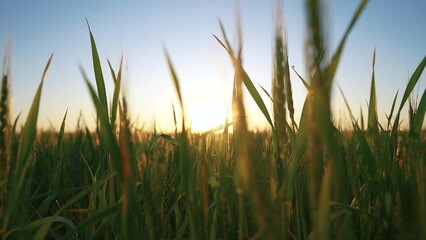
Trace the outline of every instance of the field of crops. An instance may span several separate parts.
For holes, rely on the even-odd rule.
[[[399,98],[397,93],[387,114],[388,121],[383,125],[378,122],[374,66],[375,52],[373,56],[368,116],[354,116],[347,102],[347,111],[352,123],[350,130],[337,129],[330,105],[330,93],[343,49],[351,31],[368,2],[361,1],[335,52],[328,52],[318,1],[307,1],[307,76],[297,75],[308,90],[300,121],[295,122],[286,37],[281,17],[277,17],[274,45],[272,89],[267,102],[263,99],[243,67],[241,58],[242,44],[234,47],[229,43],[224,26],[220,23],[222,34],[213,36],[229,55],[235,71],[232,105],[232,120],[217,128],[203,133],[195,133],[175,114],[175,132],[166,133],[134,128],[127,109],[126,98],[121,93],[122,64],[116,68],[102,69],[94,38],[89,28],[96,87],[82,68],[81,71],[97,113],[97,128],[89,129],[82,120],[73,133],[65,133],[66,113],[59,131],[40,132],[36,129],[44,78],[54,57],[49,59],[24,125],[20,127],[10,115],[10,64],[8,54],[4,57],[0,105],[0,236],[5,239],[271,239],[426,239],[426,140],[423,125],[426,108],[426,90],[416,106],[410,97],[426,65],[426,57],[420,62]],[[269,130],[262,132],[248,131],[243,96],[246,92],[252,97],[269,124]],[[177,72],[171,58],[165,50],[165,54],[182,112],[186,112]],[[104,77],[111,74],[115,86],[112,98],[107,98]],[[400,129],[402,114],[408,114],[409,128]],[[268,103],[274,107],[271,114],[267,109]],[[408,104],[408,113],[401,111]]]

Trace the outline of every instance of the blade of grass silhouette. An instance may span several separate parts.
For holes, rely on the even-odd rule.
[[[185,112],[181,89],[179,84],[179,80],[175,71],[168,52],[164,50],[167,62],[175,89],[178,96],[179,102],[181,107],[182,115],[182,131],[178,138],[179,150],[179,154],[181,183],[185,192],[188,197],[188,203],[186,207],[189,215],[189,219],[190,233],[191,239],[200,239],[204,232],[200,227],[196,227],[199,221],[203,221],[202,214],[202,204],[200,204],[200,199],[196,195],[197,190],[194,178],[198,177],[196,172],[191,171],[195,163],[190,150],[190,144],[187,131],[185,125]]]
[[[360,130],[360,127],[359,127],[357,122],[354,116],[347,100],[344,94],[342,89],[341,88],[339,84],[338,87],[343,99],[348,112],[350,116],[351,121],[355,129]]]
[[[271,101],[272,103],[273,101],[273,100],[271,96],[267,90],[262,86],[259,84],[259,86],[264,92]]]
[[[413,125],[414,130],[414,134],[417,139],[420,135],[421,131],[425,116],[426,108],[426,90],[424,90],[421,99],[417,108],[416,114],[413,121],[414,123],[414,127]]]
[[[118,75],[115,75],[115,73],[110,63],[110,61],[108,61],[108,63],[114,82],[114,90],[112,103],[111,110],[111,125],[114,127],[117,116],[117,111],[119,103],[119,99],[121,88],[121,80],[122,70],[123,56],[122,56],[120,61],[119,72],[118,70]]]
[[[392,134],[394,137],[396,133],[399,125],[400,114],[402,109],[409,97],[411,93],[418,81],[426,65],[426,56],[425,56],[418,66],[415,71],[412,75],[407,85],[402,98],[401,101],[400,105],[397,112],[396,111],[396,116],[394,122],[392,130]]]
[[[372,73],[371,83],[370,96],[369,104],[368,119],[368,132],[373,133],[378,133],[378,127],[377,106],[376,96],[375,77],[375,71],[374,73],[376,55],[376,51],[375,49],[373,54]]]
[[[111,155],[111,160],[113,168],[117,173],[120,183],[123,179],[123,175],[121,163],[120,149],[116,139],[114,135],[108,118],[107,109],[103,108],[102,104],[97,96],[95,91],[88,79],[87,76],[81,67],[80,70],[87,86],[96,110],[101,126],[101,131],[102,141],[108,151]]]
[[[219,43],[223,46],[230,56],[235,68],[241,68],[242,72],[242,78],[243,82],[250,94],[253,99],[259,108],[270,125],[273,131],[275,131],[275,129],[272,120],[264,102],[252,81],[243,67],[242,67],[237,59],[233,53],[230,49],[230,47],[226,47],[220,39],[213,34],[213,35]]]
[[[390,116],[387,116],[387,128],[389,131],[389,129],[391,122],[392,117],[394,112],[396,102],[398,95],[399,91],[399,89],[396,93],[392,103],[391,109],[389,115]]]
[[[20,195],[24,187],[24,181],[28,170],[31,164],[29,157],[33,147],[36,135],[37,127],[37,123],[42,89],[45,77],[50,65],[53,55],[53,53],[49,58],[49,59],[43,72],[42,78],[35,95],[20,138],[20,144],[18,150],[15,169],[15,173],[12,177],[12,186],[14,186],[14,189],[7,200],[8,206],[5,213],[3,221],[3,229],[8,230],[9,222],[15,213],[15,211],[18,207]]]
[[[172,76],[173,83],[175,87],[176,92],[178,96],[179,103],[182,110],[182,116],[183,124],[182,122],[183,132],[185,128],[184,115],[185,117],[185,110],[182,98],[181,89],[180,87],[178,78],[175,71],[169,55],[166,49],[164,51],[169,69],[170,73]]]
[[[62,159],[61,154],[63,151],[63,147],[64,143],[63,140],[65,129],[65,123],[68,111],[68,109],[67,109],[64,115],[60,128],[57,139],[57,146],[54,152],[54,157],[55,161],[54,165],[54,169],[51,183],[50,184],[50,190],[56,189],[58,186],[60,181],[60,177],[62,166]]]
[[[364,10],[366,6],[369,1],[367,0],[361,0],[356,11],[355,12],[345,32],[331,61],[327,67],[325,68],[328,77],[328,81],[326,83],[326,88],[329,92],[330,90],[335,73],[338,67],[343,50],[349,35],[360,16]]]
[[[89,31],[91,45],[92,55],[93,66],[96,82],[98,94],[100,105],[104,110],[102,111],[106,111],[106,112],[108,118],[108,104],[106,94],[105,84],[104,80],[100,61],[99,56],[94,38],[92,33],[90,27],[88,20],[86,18],[86,21]]]
[[[310,90],[310,86],[308,82],[297,72],[294,66],[292,66],[293,71],[294,71],[299,78],[300,79],[307,90]]]

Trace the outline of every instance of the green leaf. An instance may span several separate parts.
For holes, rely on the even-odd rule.
[[[103,108],[101,103],[97,96],[95,91],[88,79],[83,69],[80,69],[85,80],[86,84],[88,88],[97,112],[97,115],[99,119],[101,126],[100,132],[102,137],[101,139],[106,148],[111,155],[112,164],[114,169],[117,173],[121,182],[123,178],[121,162],[120,148],[115,137],[111,126],[108,118],[107,109]]]
[[[260,87],[271,101],[272,103],[273,101],[273,100],[271,96],[267,90],[259,84]]]
[[[244,69],[244,68],[240,67],[243,71],[243,82],[253,99],[263,114],[273,130],[274,130],[274,126],[272,122],[272,120],[264,102],[259,93],[255,87],[252,81]]]
[[[296,70],[294,66],[292,66],[292,68],[293,70],[302,82],[307,90],[310,90],[311,86],[309,84]]]
[[[169,55],[167,51],[165,49],[165,54],[166,58],[170,73],[171,73],[174,86],[178,96],[179,101],[182,111],[183,120],[185,115],[183,100],[182,99],[181,89],[179,83],[179,81],[177,75],[175,71]],[[185,127],[184,124],[184,120],[183,123],[183,127]]]
[[[233,53],[228,41],[227,42],[226,34],[224,30],[222,25],[221,24],[221,28],[226,42],[228,46],[225,46],[225,45],[219,38],[214,35],[213,35],[216,39],[227,51],[230,56],[235,68],[237,69],[240,68],[242,72],[243,76],[242,78],[243,82],[250,94],[253,99],[263,114],[270,125],[273,131],[275,131],[275,129],[272,120],[264,102],[252,81],[245,70],[241,65],[240,61],[237,61],[237,58],[234,53]]]
[[[15,213],[15,211],[18,206],[22,190],[24,186],[24,181],[28,170],[31,165],[31,162],[29,157],[34,145],[35,139],[39,108],[42,90],[43,85],[46,74],[51,62],[53,55],[52,53],[49,59],[44,70],[41,81],[39,85],[33,101],[20,138],[20,143],[17,156],[15,171],[12,182],[13,189],[8,200],[9,204],[4,217],[3,228],[7,229],[10,219]]]
[[[424,90],[419,104],[417,108],[417,109],[413,122],[414,133],[416,137],[419,137],[421,132],[422,126],[424,121],[426,109],[426,90]]]
[[[397,91],[392,103],[392,104],[389,116],[387,116],[388,121],[387,125],[387,129],[389,129],[391,118],[392,118],[395,106],[395,105],[399,91]]]
[[[373,133],[377,133],[378,131],[378,126],[377,107],[376,96],[375,77],[375,73],[374,71],[376,54],[376,50],[375,49],[373,54],[372,75],[371,83],[370,96],[369,104],[368,119],[368,131]]]
[[[61,213],[68,208],[74,204],[80,199],[85,197],[90,193],[104,184],[109,180],[115,176],[117,174],[114,172],[112,172],[99,180],[95,182],[91,185],[85,188],[70,199],[63,205],[61,207],[54,215],[44,221],[43,222],[41,226],[37,231],[33,239],[38,240],[46,239],[47,234],[52,224],[59,215]]]
[[[400,106],[397,112],[392,131],[392,135],[395,135],[398,128],[400,116],[400,113],[402,109],[409,97],[411,93],[418,81],[426,65],[426,56],[425,56],[412,75],[408,83],[401,101]]]
[[[292,199],[294,192],[295,182],[300,163],[302,161],[302,157],[305,153],[307,148],[308,136],[307,136],[309,129],[307,118],[308,118],[308,98],[311,97],[309,93],[305,100],[305,102],[303,107],[299,125],[299,130],[296,138],[295,136],[295,142],[293,152],[290,160],[286,168],[285,180],[282,187],[281,187],[280,191],[285,201],[289,201]]]
[[[350,22],[345,32],[343,37],[340,42],[336,51],[331,61],[327,67],[326,70],[328,77],[326,78],[327,80],[326,85],[326,89],[330,90],[332,82],[333,79],[339,63],[343,50],[344,47],[348,37],[354,26],[369,1],[367,0],[362,0],[359,4],[357,9]]]
[[[92,54],[93,66],[96,82],[98,93],[98,97],[100,102],[100,106],[105,110],[102,111],[105,111],[108,118],[108,106],[106,94],[105,84],[104,80],[100,61],[95,41],[88,22],[87,19],[86,19],[89,30],[91,44]]]
[[[320,195],[319,197],[317,217],[316,221],[318,222],[317,227],[314,231],[315,235],[314,234],[314,239],[331,239],[330,232],[330,210],[329,203],[331,195],[331,184],[333,171],[331,162],[328,162],[327,166],[326,166],[321,185]]]
[[[33,221],[24,226],[12,229],[10,231],[6,232],[4,236],[3,237],[2,235],[3,239],[7,239],[12,233],[22,231],[30,231],[35,229],[49,222],[51,223],[55,222],[64,223],[70,227],[70,228],[74,229],[75,227],[74,223],[71,220],[61,216],[50,216],[48,217],[43,217]]]
[[[343,92],[343,91],[339,85],[338,87],[343,98],[344,102],[349,114],[353,125],[355,129],[359,129],[358,123],[355,118],[352,112],[348,102]]]
[[[111,110],[111,126],[115,127],[114,126],[117,116],[117,111],[119,102],[119,98],[121,87],[121,83],[122,67],[123,57],[121,57],[119,69],[117,77],[110,63],[110,61],[108,61],[108,63],[114,82],[114,90],[112,103]]]
[[[60,152],[61,153],[63,145],[63,137],[65,129],[65,123],[67,115],[68,109],[67,109],[64,115],[61,125],[57,140],[58,144],[56,154],[55,153],[57,161],[59,157]]]

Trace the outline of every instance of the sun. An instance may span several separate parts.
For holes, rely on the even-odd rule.
[[[190,122],[192,131],[197,132],[204,132],[221,125],[225,124],[227,116],[227,110],[226,103],[216,100],[206,100],[204,101],[198,102],[191,105],[189,109],[188,115]]]

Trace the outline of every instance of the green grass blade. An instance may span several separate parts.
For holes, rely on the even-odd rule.
[[[2,237],[4,238],[2,239],[6,239],[13,233],[21,231],[30,231],[42,226],[46,223],[49,222],[53,223],[54,222],[63,223],[67,225],[72,229],[76,228],[74,224],[71,220],[64,217],[58,216],[50,216],[46,217],[40,218],[31,222],[24,226],[12,229],[4,234]]]
[[[50,184],[50,190],[56,189],[58,187],[60,180],[60,176],[62,171],[61,169],[62,163],[62,159],[61,155],[63,151],[63,148],[64,144],[63,139],[65,128],[65,123],[68,111],[68,109],[67,109],[64,115],[58,135],[57,140],[57,146],[54,153],[54,169],[51,183]]]
[[[309,91],[310,89],[310,84],[297,72],[294,66],[292,66],[292,68],[293,70],[302,82],[307,90]]]
[[[272,120],[264,102],[259,93],[254,85],[252,81],[244,69],[244,68],[241,67],[243,72],[243,82],[253,99],[261,111],[273,130],[275,130],[273,125]]]
[[[397,91],[393,100],[391,108],[389,115],[388,117],[387,115],[387,121],[388,119],[387,125],[387,129],[389,129],[391,122],[392,117],[394,112],[395,106],[395,105],[399,91]]]
[[[295,182],[300,163],[304,154],[306,153],[307,143],[307,136],[309,129],[307,118],[308,118],[308,99],[310,96],[309,93],[305,100],[304,106],[303,107],[299,125],[299,130],[297,136],[295,137],[295,141],[292,155],[289,162],[287,167],[286,167],[283,185],[280,191],[285,201],[289,201],[293,198]]]
[[[58,144],[57,151],[55,155],[57,156],[56,159],[58,158],[61,151],[62,151],[63,143],[63,138],[65,130],[65,122],[67,117],[68,109],[67,109],[64,115],[62,122],[61,121],[60,131],[59,131],[57,140]]]
[[[339,89],[344,101],[345,105],[350,116],[350,118],[352,122],[353,126],[356,126],[356,129],[360,129],[359,128],[358,124],[352,112],[348,102],[343,92],[343,91],[339,85],[338,87]]]
[[[275,129],[270,115],[263,100],[260,95],[252,81],[245,70],[241,65],[240,61],[237,61],[237,57],[235,55],[232,51],[230,46],[225,46],[225,45],[219,38],[214,35],[213,35],[219,43],[223,46],[230,56],[233,62],[234,66],[235,70],[236,69],[240,68],[242,73],[242,80],[244,84],[249,92],[251,96],[259,108],[270,125],[273,131],[275,131]],[[222,25],[221,26],[224,37],[228,45],[229,43],[226,39],[226,35]]]
[[[259,84],[259,86],[264,92],[271,101],[272,103],[273,101],[273,100],[271,96],[267,90],[262,86]]]
[[[316,221],[317,221],[316,229],[314,229],[312,239],[331,239],[330,230],[330,206],[329,202],[330,202],[331,193],[332,169],[332,165],[330,161],[326,167],[321,183],[321,187],[318,204],[318,212]]]
[[[121,87],[121,82],[122,68],[123,56],[120,61],[120,64],[118,74],[116,75],[109,61],[108,62],[109,67],[114,81],[114,90],[112,103],[111,110],[111,124],[114,128],[114,126],[117,116],[117,111],[119,102],[119,98]]]
[[[166,58],[170,73],[171,73],[174,86],[175,86],[176,93],[177,93],[180,105],[181,106],[183,119],[184,119],[185,114],[183,101],[182,98],[181,89],[179,83],[179,81],[177,75],[175,71],[169,55],[167,51],[165,50],[164,50]],[[183,127],[185,127],[184,124],[184,120],[183,123]]]
[[[98,180],[91,185],[85,188],[75,195],[64,204],[62,205],[60,209],[55,212],[55,213],[52,217],[58,216],[64,211],[73,205],[79,200],[85,197],[90,193],[104,184],[109,180],[115,176],[116,174],[117,173],[113,172]],[[38,229],[33,239],[38,240],[46,239],[47,234],[53,223],[56,218],[52,218],[45,220],[42,226]]]
[[[411,93],[418,81],[426,65],[426,56],[425,56],[418,66],[415,71],[412,75],[408,83],[403,95],[398,111],[396,112],[396,116],[392,130],[392,135],[395,135],[399,125],[400,114],[402,109],[409,97]]]
[[[32,151],[36,135],[36,131],[40,101],[41,97],[42,89],[45,77],[51,62],[53,55],[52,53],[49,59],[44,70],[41,81],[39,85],[33,101],[20,138],[20,143],[17,156],[15,171],[12,182],[13,189],[7,202],[8,206],[6,210],[3,225],[3,229],[7,229],[10,219],[15,213],[16,208],[18,208],[19,199],[22,191],[24,187],[24,181],[31,163],[29,159],[30,152]]]
[[[420,136],[421,131],[425,116],[426,108],[426,90],[424,90],[419,104],[413,121],[414,123],[414,128],[413,126],[415,136],[418,137]]]
[[[70,231],[68,231],[66,236],[65,237],[66,239],[70,239],[72,235],[80,230],[91,227],[96,223],[100,221],[104,221],[108,218],[113,216],[113,215],[118,213],[120,210],[120,204],[116,203],[118,204],[113,204],[113,205],[96,212],[90,217],[86,219]]]
[[[372,133],[377,133],[378,131],[378,126],[377,107],[376,96],[375,77],[375,73],[374,71],[375,65],[376,51],[375,49],[373,54],[372,73],[371,85],[370,94],[369,106],[368,117],[368,131]]]
[[[88,22],[87,19],[86,19],[89,30],[91,44],[92,54],[93,66],[96,82],[98,93],[98,97],[100,102],[100,106],[105,110],[102,111],[105,111],[108,118],[108,105],[107,101],[105,84],[104,80],[100,61],[99,56],[94,38],[92,33]]]
[[[367,0],[361,0],[356,11],[351,20],[350,23],[346,29],[346,30],[342,39],[341,39],[337,49],[331,61],[327,67],[326,70],[328,76],[328,80],[326,83],[326,87],[329,91],[330,90],[332,82],[333,79],[336,71],[346,42],[349,35],[364,9],[369,1]]]
[[[88,79],[83,69],[80,69],[87,86],[96,110],[101,126],[101,134],[103,143],[108,151],[111,155],[113,168],[117,173],[121,182],[123,178],[122,168],[121,163],[120,148],[115,137],[108,118],[107,109],[103,108],[101,103],[97,96],[95,91]]]
[[[227,50],[229,54],[234,53],[231,45],[229,41],[228,40],[226,32],[222,22],[219,19],[219,23],[223,37],[226,44],[226,48],[225,45],[220,41],[219,41],[223,47]],[[218,39],[214,34],[214,36],[218,41]]]
[[[186,210],[187,210],[189,221],[189,227],[191,239],[199,239],[206,232],[202,229],[204,224],[197,225],[202,222],[202,206],[200,202],[202,200],[197,195],[197,186],[196,182],[198,178],[197,172],[193,170],[195,163],[191,153],[191,147],[188,132],[185,127],[185,114],[184,105],[178,78],[168,53],[165,51],[166,58],[178,98],[181,106],[182,116],[182,132],[178,135],[177,140],[179,146],[178,150],[179,158],[179,166],[182,188],[187,198]]]

